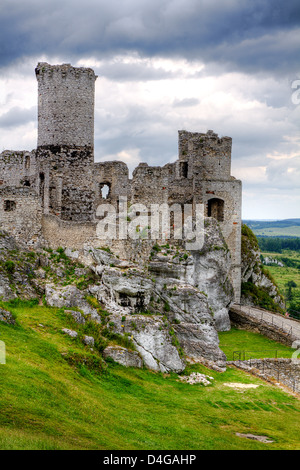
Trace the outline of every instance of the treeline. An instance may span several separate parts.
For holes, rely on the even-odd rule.
[[[296,251],[300,250],[300,237],[296,238],[289,238],[267,237],[262,237],[256,236],[259,246],[260,250],[263,252],[274,252],[281,253],[285,249]]]
[[[244,223],[253,230],[262,229],[267,229],[276,227],[278,228],[300,226],[300,221],[299,217],[294,219],[288,219],[273,221],[250,220],[243,220],[243,224]]]

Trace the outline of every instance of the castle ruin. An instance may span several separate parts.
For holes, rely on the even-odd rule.
[[[205,217],[213,217],[218,221],[231,254],[231,278],[237,303],[240,299],[241,267],[241,182],[231,175],[231,156],[232,138],[220,137],[210,130],[206,133],[195,133],[179,130],[179,153],[177,161],[160,167],[142,163],[135,169],[131,178],[126,164],[120,161],[94,162],[94,99],[96,75],[91,68],[76,68],[69,64],[57,65],[39,62],[35,70],[38,83],[38,134],[37,149],[30,151],[3,151],[0,155],[0,220],[2,229],[30,245],[47,244],[53,248],[61,246],[79,250],[87,243],[96,246],[111,245],[123,258],[136,255],[134,245],[126,245],[126,240],[100,240],[97,236],[97,225],[100,219],[96,209],[102,204],[112,204],[118,210],[121,197],[126,198],[128,206],[138,203],[147,206],[151,204],[190,205],[203,204]]]

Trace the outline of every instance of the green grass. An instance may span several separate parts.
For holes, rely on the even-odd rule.
[[[242,353],[241,358],[249,359],[250,358],[273,358],[277,357],[286,358],[291,358],[295,350],[261,335],[260,334],[249,331],[233,328],[229,331],[219,333],[220,347],[225,354],[226,354],[227,360],[231,361],[239,358],[239,352]]]
[[[84,365],[83,359],[102,358],[96,350],[92,352],[78,340],[73,340],[61,332],[61,328],[73,326],[63,310],[35,305],[30,306],[20,303],[10,309],[17,319],[16,326],[0,323],[0,340],[6,343],[6,364],[0,364],[0,449],[19,449],[52,450],[56,449],[157,450],[222,450],[299,449],[300,415],[300,401],[277,388],[243,372],[229,368],[224,374],[206,369],[202,366],[190,366],[186,372],[197,370],[214,377],[213,385],[207,387],[179,382],[176,374],[165,375],[142,369],[125,368],[112,363],[104,370],[91,367],[91,360]],[[264,435],[275,441],[271,445],[237,437],[236,432]],[[239,341],[241,331],[234,331],[229,344],[229,334],[222,334],[222,342],[232,349],[240,341],[245,346],[245,337]],[[240,392],[226,386],[225,382],[238,382],[256,384],[260,387]],[[70,351],[82,359],[72,365],[66,358]]]

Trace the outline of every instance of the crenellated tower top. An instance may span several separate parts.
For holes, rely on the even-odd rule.
[[[94,144],[94,104],[95,82],[97,77],[91,68],[74,67],[69,64],[57,65],[51,65],[44,62],[39,62],[35,70],[36,76],[38,83],[38,147],[49,148],[56,146],[79,147],[88,147],[93,148]]]

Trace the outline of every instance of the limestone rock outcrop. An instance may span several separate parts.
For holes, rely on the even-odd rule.
[[[127,333],[131,336],[146,365],[151,368],[162,370],[179,370],[184,368],[184,363],[178,351],[189,359],[195,361],[207,360],[216,362],[220,367],[224,367],[226,358],[224,354],[219,348],[218,331],[230,330],[230,323],[228,309],[233,297],[233,290],[229,279],[230,263],[230,254],[216,221],[211,218],[206,224],[204,244],[200,252],[189,252],[184,249],[184,245],[155,244],[150,255],[150,259],[139,265],[130,265],[129,260],[121,262],[111,253],[103,253],[91,247],[87,251],[95,263],[88,262],[101,279],[101,284],[92,292],[111,314],[110,317],[115,331],[121,334]],[[127,270],[124,266],[130,266]]]
[[[45,299],[48,305],[58,307],[65,307],[70,308],[74,307],[78,308],[82,311],[84,315],[88,315],[93,321],[97,322],[101,321],[100,317],[97,312],[97,310],[90,306],[90,305],[85,299],[85,292],[80,290],[75,286],[58,287],[53,285],[46,285],[45,294]]]
[[[113,335],[130,339],[134,350],[119,351],[107,350],[115,361],[130,364],[136,362],[156,371],[166,372],[173,371],[180,372],[184,370],[187,361],[213,363],[220,369],[225,367],[226,357],[219,347],[218,331],[230,330],[228,309],[233,299],[233,290],[229,277],[231,262],[230,254],[216,220],[212,218],[206,221],[204,242],[200,251],[186,251],[183,241],[171,245],[163,242],[153,242],[151,251],[146,249],[137,262],[130,258],[122,259],[108,247],[97,248],[87,245],[81,250],[74,252],[60,248],[56,251],[44,249],[37,252],[26,250],[25,254],[31,261],[26,290],[32,297],[42,295],[48,305],[66,309],[77,325],[84,325],[86,321],[93,321]],[[17,253],[19,248],[9,237],[7,242]],[[8,280],[12,273],[7,273],[2,269],[0,274]],[[13,298],[9,291],[5,300]],[[8,283],[2,285],[2,291],[5,287]]]
[[[14,320],[12,313],[2,308],[0,308],[0,321],[4,322],[8,324],[14,325],[15,323],[15,318]]]
[[[126,348],[119,346],[109,346],[104,349],[103,354],[104,358],[110,358],[114,360],[114,361],[127,367],[131,367],[142,368],[143,366],[143,362],[141,358],[138,353],[139,352],[134,351],[130,351]]]

